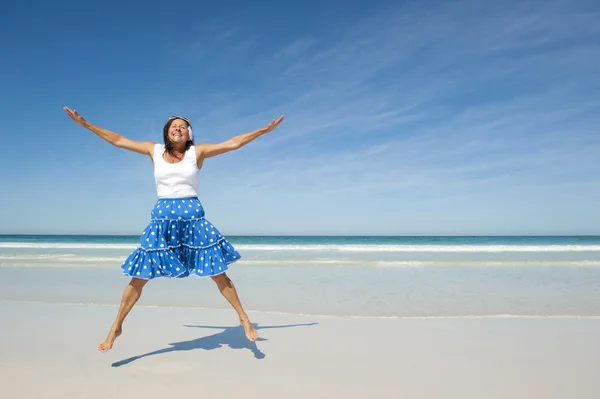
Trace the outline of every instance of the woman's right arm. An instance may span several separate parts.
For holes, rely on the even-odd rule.
[[[103,139],[116,147],[125,149],[152,157],[155,143],[150,141],[140,142],[129,139],[119,134],[106,129],[101,128],[88,122],[74,110],[64,107],[64,109],[71,118],[79,125],[90,130]]]

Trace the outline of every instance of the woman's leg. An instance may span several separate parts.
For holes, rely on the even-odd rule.
[[[258,334],[251,324],[246,313],[244,311],[233,283],[225,273],[210,277],[216,282],[216,283],[220,291],[232,306],[238,314],[241,323],[244,328],[247,338],[251,341],[256,341],[258,338]]]
[[[100,352],[105,352],[111,349],[116,338],[122,334],[122,325],[128,314],[140,297],[143,289],[148,280],[133,278],[124,290],[121,303],[118,312],[117,316],[105,340],[97,346]]]

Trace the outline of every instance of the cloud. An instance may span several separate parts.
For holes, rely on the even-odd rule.
[[[237,93],[217,92],[199,108],[211,110],[198,116],[209,127],[213,142],[262,126],[281,113],[288,115],[281,130],[258,140],[238,154],[214,161],[219,167],[211,171],[248,189],[277,184],[284,191],[378,192],[416,186],[448,187],[546,179],[552,185],[551,178],[583,164],[586,174],[596,170],[587,151],[598,144],[594,137],[598,116],[597,92],[590,85],[600,67],[600,48],[594,40],[600,34],[599,11],[583,3],[549,2],[542,7],[533,1],[493,5],[468,1],[422,6],[412,5],[386,9],[365,16],[351,26],[335,26],[321,33],[296,37],[279,45],[279,50],[267,55],[258,52],[246,60],[247,69],[271,74],[262,92]],[[229,44],[215,62],[226,62],[248,35],[240,28],[211,32],[218,44]],[[252,37],[258,48],[265,37]],[[569,154],[560,152],[568,146]]]
[[[600,11],[589,3],[545,2],[520,2],[491,5],[467,1],[422,6],[412,5],[382,10],[361,18],[351,26],[333,26],[329,30],[271,44],[268,51],[259,52],[265,37],[251,36],[251,48],[242,28],[214,33],[217,42],[229,44],[213,60],[215,70],[232,59],[243,60],[244,73],[262,83],[260,88],[221,88],[189,106],[192,116],[202,121],[202,128],[195,128],[206,141],[215,142],[262,126],[282,112],[287,116],[281,128],[234,153],[206,161],[201,187],[211,187],[205,196],[216,203],[218,197],[243,198],[248,205],[278,202],[294,208],[315,200],[332,213],[341,212],[334,204],[348,203],[377,204],[385,198],[415,206],[453,201],[458,204],[497,203],[517,197],[517,193],[534,203],[545,195],[590,192],[598,194],[599,113],[600,27]],[[253,51],[238,51],[239,46]]]

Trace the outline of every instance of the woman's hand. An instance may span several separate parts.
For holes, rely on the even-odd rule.
[[[87,127],[87,122],[81,115],[80,116],[76,110],[72,110],[67,107],[62,108],[66,111],[70,118],[74,120],[77,124],[83,127]]]
[[[272,131],[284,120],[284,116],[282,114],[277,120],[273,119],[273,121],[263,128],[264,132],[267,133]]]

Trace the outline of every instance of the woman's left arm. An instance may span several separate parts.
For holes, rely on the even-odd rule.
[[[265,127],[247,133],[241,134],[230,139],[217,144],[200,144],[196,146],[197,161],[200,163],[204,159],[212,157],[238,149],[249,143],[264,134],[272,131],[283,121],[284,117],[283,115],[276,120],[274,120]]]

